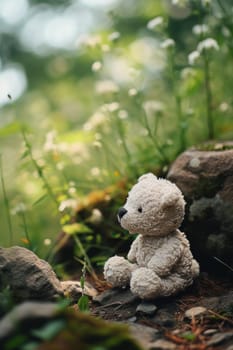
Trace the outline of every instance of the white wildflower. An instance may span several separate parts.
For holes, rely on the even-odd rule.
[[[150,30],[155,30],[157,28],[161,28],[163,26],[164,22],[164,18],[161,16],[157,16],[159,17],[156,17],[151,20],[147,23],[147,28]]]
[[[224,37],[228,37],[227,38],[231,36],[231,34],[230,30],[226,27],[224,26],[222,29],[222,35],[223,33]]]
[[[47,246],[51,245],[52,242],[50,238],[48,238],[44,239],[44,242],[43,242],[45,246]]]
[[[116,93],[119,91],[119,87],[118,86],[114,81],[110,80],[101,80],[103,81],[98,81],[96,84],[96,92],[101,95],[107,94],[111,94]]]
[[[120,37],[120,33],[116,31],[116,32],[111,33],[108,37],[109,41],[115,41],[119,39]]]
[[[188,56],[188,61],[190,65],[194,65],[199,58],[200,57],[200,53],[198,51],[195,51],[191,52]]]
[[[101,223],[102,219],[103,221],[103,216],[101,212],[98,208],[94,208],[91,213],[91,215],[88,219],[88,221],[92,223],[93,224],[97,224]]]
[[[57,145],[55,144],[56,132],[57,131],[53,130],[51,131],[46,134],[44,146],[44,151],[48,152],[51,151],[57,150]]]
[[[161,48],[166,49],[167,49],[171,48],[175,46],[175,41],[171,38],[169,38],[165,40],[161,43]]]
[[[187,5],[187,0],[172,0],[172,5],[178,6],[181,7],[185,7],[183,6]]]
[[[76,209],[77,205],[77,200],[73,199],[68,199],[61,201],[61,202],[58,209],[59,209],[60,212],[62,212],[66,209],[74,209],[72,210]]]
[[[198,36],[204,34],[206,34],[209,30],[208,26],[205,24],[197,24],[199,25],[195,25],[192,29],[193,34],[198,35]]]
[[[129,88],[128,95],[131,96],[136,96],[138,94],[138,90],[135,88],[131,88],[130,90]]]
[[[65,168],[64,162],[59,162],[57,163],[56,164],[56,168],[61,171],[62,170]]]
[[[103,112],[99,111],[97,111],[92,115],[84,125],[83,128],[86,131],[90,131],[94,129],[95,129],[100,126],[106,122],[106,116]]]
[[[110,46],[106,44],[102,44],[104,45],[101,45],[101,50],[104,52],[109,52],[110,50]]]
[[[227,112],[229,109],[229,104],[226,102],[222,102],[219,106],[219,110],[222,112]]]
[[[106,104],[105,104],[100,108],[104,110],[102,111],[114,112],[118,110],[120,106],[118,102],[114,102]]]
[[[213,49],[217,51],[218,49],[219,51],[219,46],[216,40],[212,38],[209,38],[205,39],[198,44],[197,50],[201,53],[205,50],[208,50]]]
[[[119,109],[118,116],[119,118],[123,120],[128,118],[128,112],[125,110],[121,109],[120,111]]]
[[[85,45],[90,47],[93,48],[100,44],[101,42],[101,37],[98,35],[89,35],[91,36],[88,36],[83,40],[84,44],[87,44]]]
[[[14,207],[11,211],[11,213],[12,215],[21,214],[25,212],[26,212],[26,206],[25,204],[21,202],[22,203],[20,203]]]
[[[98,149],[102,148],[102,145],[100,141],[94,141],[93,144],[94,147]]]
[[[154,100],[148,100],[143,103],[143,107],[146,112],[148,115],[149,116],[153,116],[154,114],[161,115],[164,111],[164,104],[162,102]]]
[[[100,175],[101,172],[99,168],[97,167],[93,167],[90,172],[92,176],[96,176],[95,177]]]
[[[94,72],[98,72],[102,67],[102,63],[99,61],[97,61],[93,63],[92,66],[92,71]]]

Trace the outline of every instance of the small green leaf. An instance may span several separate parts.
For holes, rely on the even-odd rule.
[[[71,235],[83,233],[91,233],[92,231],[89,227],[82,223],[74,223],[72,224],[68,224],[63,226],[62,228],[64,232]]]
[[[47,196],[49,195],[45,194],[43,195],[33,203],[33,207],[34,206],[38,204],[43,201],[46,197],[49,197]]]
[[[33,330],[31,334],[42,340],[50,340],[60,331],[65,327],[65,323],[64,320],[57,320],[50,322],[44,326],[39,329]]]
[[[79,298],[78,302],[78,306],[80,311],[85,312],[89,311],[89,300],[88,296],[84,295],[83,295]]]
[[[189,341],[194,341],[196,339],[196,335],[193,333],[188,331],[183,333],[180,335],[183,339],[185,339]]]

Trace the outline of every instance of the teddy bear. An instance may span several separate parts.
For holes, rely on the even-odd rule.
[[[190,246],[185,234],[178,229],[182,222],[184,216],[185,202],[182,193],[174,183],[162,178],[158,178],[150,172],[141,176],[129,192],[125,205],[118,212],[118,220],[121,226],[132,234],[138,234],[132,244],[126,259],[124,257],[114,256],[108,259],[104,266],[104,276],[107,282],[114,287],[125,287],[130,286],[132,293],[142,299],[148,300],[160,297],[174,295],[191,285],[199,273],[199,263],[194,259],[190,250]]]

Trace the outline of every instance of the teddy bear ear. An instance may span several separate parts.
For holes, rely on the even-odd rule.
[[[156,180],[157,178],[154,174],[150,173],[145,173],[147,174],[144,174],[138,178],[138,182],[139,182],[150,179],[152,180]]]
[[[185,206],[185,202],[183,198],[182,194],[177,195],[179,194],[176,192],[172,193],[165,193],[162,198],[163,205],[163,208],[171,207],[172,206],[176,206],[177,203],[181,203],[179,204],[183,206],[183,207]]]

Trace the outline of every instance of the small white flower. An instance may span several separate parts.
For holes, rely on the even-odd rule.
[[[93,167],[90,172],[92,176],[96,176],[95,177],[100,175],[101,172],[99,168],[97,167]]]
[[[73,199],[68,199],[61,201],[61,202],[58,209],[59,209],[60,212],[62,212],[66,209],[74,209],[72,210],[76,209],[77,205],[77,200]]]
[[[179,7],[183,7],[187,4],[187,0],[172,0],[172,5],[179,6]]]
[[[111,102],[113,103],[104,104],[102,107],[104,112],[106,110],[110,112],[114,112],[118,110],[120,106],[118,102]]]
[[[222,29],[222,34],[226,37],[230,37],[231,35],[231,34],[230,30],[226,27],[224,26]]]
[[[14,207],[11,211],[11,213],[12,215],[21,214],[25,212],[26,212],[26,208],[25,204],[21,202],[22,203],[20,203]]]
[[[103,221],[103,216],[101,212],[98,208],[94,208],[91,213],[91,215],[88,219],[88,221],[92,223],[93,224],[97,224],[101,223],[102,219]]]
[[[164,23],[164,18],[160,16],[156,17],[151,20],[147,23],[147,28],[150,30],[154,30],[154,29],[162,27]]]
[[[119,88],[114,81],[110,80],[101,80],[103,81],[98,81],[96,84],[96,92],[101,95],[108,94],[117,93],[119,90]]]
[[[120,33],[116,31],[116,32],[111,33],[108,37],[109,41],[115,41],[119,39],[120,37]]]
[[[84,44],[86,44],[86,46],[93,48],[100,44],[101,42],[101,37],[98,35],[91,35],[83,39]]]
[[[161,43],[161,48],[166,49],[167,49],[171,48],[175,46],[175,41],[171,38],[169,38],[165,40]]]
[[[118,117],[123,120],[128,118],[128,112],[125,110],[120,110],[118,113]]]
[[[181,79],[186,79],[191,78],[195,76],[195,70],[193,68],[188,67],[184,68],[181,72]]]
[[[92,71],[94,72],[98,72],[102,67],[102,63],[99,61],[97,61],[93,63],[92,66]]]
[[[200,24],[196,25],[192,28],[192,32],[196,35],[206,34],[207,33],[209,29],[207,25],[205,24],[201,24],[199,25]]]
[[[229,104],[227,102],[223,102],[219,105],[219,109],[221,112],[225,112],[229,110]]]
[[[199,43],[197,49],[200,53],[204,51],[202,50],[208,50],[213,49],[217,51],[218,49],[219,51],[219,46],[216,40],[212,38],[208,38],[206,39],[205,39]]]
[[[128,95],[132,97],[132,96],[136,96],[138,94],[138,90],[134,88],[131,88],[130,90],[129,88]]]
[[[200,53],[198,51],[195,51],[191,52],[188,56],[188,61],[190,65],[194,65],[199,58],[200,57]]]
[[[106,122],[106,115],[101,111],[97,111],[92,115],[84,125],[83,128],[86,131],[90,131],[95,129],[99,127]]]
[[[109,52],[110,50],[110,49],[109,45],[105,44],[104,44],[102,45],[101,46],[101,50],[104,52]]]
[[[161,115],[164,111],[164,104],[162,102],[154,100],[148,100],[143,103],[143,107],[148,115],[149,116],[153,116],[155,114]]]
[[[43,240],[45,241],[43,242],[45,246],[47,246],[51,245],[52,242],[51,239],[47,238]]]

